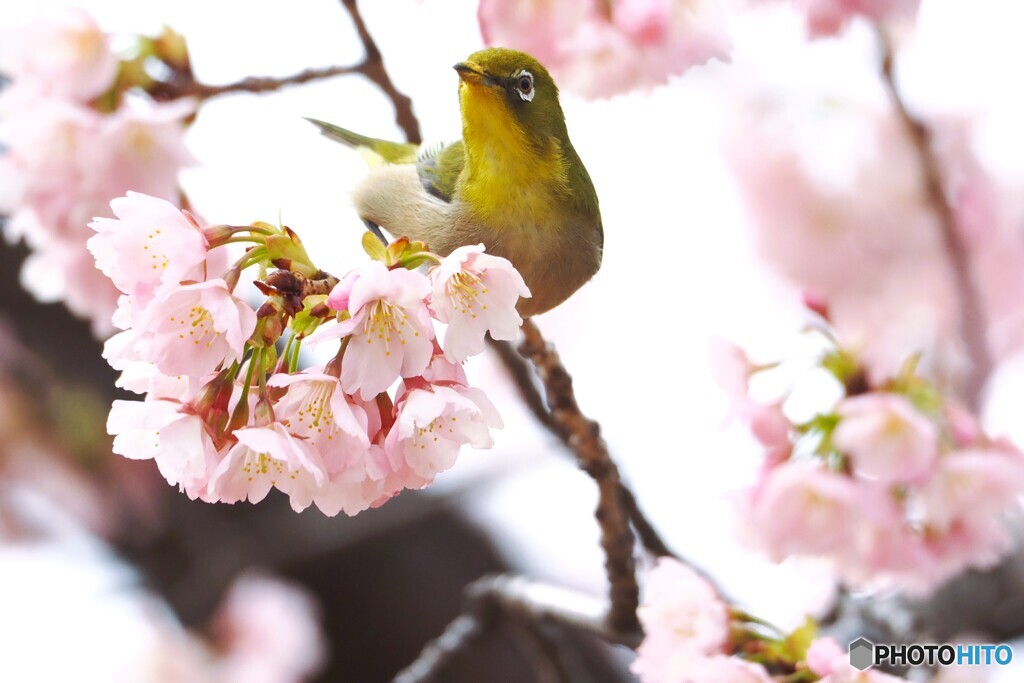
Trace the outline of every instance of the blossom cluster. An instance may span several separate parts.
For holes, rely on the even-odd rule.
[[[101,337],[110,332],[110,316],[116,305],[118,291],[95,270],[85,244],[92,233],[86,225],[94,215],[107,215],[108,202],[132,189],[176,202],[178,195],[178,171],[192,159],[183,142],[185,120],[195,109],[190,102],[155,103],[132,86],[130,62],[121,60],[112,48],[110,36],[102,31],[93,18],[80,9],[67,8],[43,15],[24,27],[0,34],[0,74],[11,81],[0,94],[0,213],[8,215],[5,231],[9,239],[24,239],[33,252],[21,272],[24,286],[39,298],[65,301],[72,311],[92,321],[94,332]]]
[[[810,620],[790,634],[783,634],[770,625],[728,605],[709,582],[681,562],[671,557],[662,557],[646,576],[644,601],[638,611],[645,635],[630,670],[644,683],[766,683],[789,680],[820,680],[826,683],[888,683],[901,680],[881,673],[856,671],[849,663],[848,656],[832,638],[817,638],[817,625]]]
[[[774,402],[755,401],[749,394],[749,378],[772,369],[753,364],[735,347],[720,355],[718,366],[741,415],[766,453],[756,485],[742,497],[741,516],[750,541],[778,561],[791,556],[818,556],[830,559],[842,580],[856,587],[899,587],[912,592],[927,592],[967,569],[993,566],[1012,545],[1005,519],[1019,512],[1024,485],[1024,454],[1008,440],[987,435],[972,414],[918,373],[915,357],[908,360],[896,376],[874,383],[853,354],[835,345],[823,354],[819,363],[842,387],[840,398],[807,420],[795,422],[787,414],[786,397]]]
[[[461,446],[491,447],[490,429],[501,426],[500,416],[481,390],[469,386],[461,362],[482,350],[486,333],[497,339],[513,339],[522,321],[515,308],[519,298],[530,294],[518,272],[505,260],[485,253],[483,245],[462,247],[442,259],[403,238],[386,247],[369,234],[363,245],[374,259],[339,280],[316,269],[293,231],[268,225],[200,227],[194,219],[165,200],[132,193],[111,203],[116,219],[96,219],[89,245],[99,267],[122,293],[113,323],[123,330],[108,341],[103,356],[122,373],[119,386],[146,395],[142,401],[115,401],[107,423],[117,453],[129,458],[153,458],[166,479],[192,497],[211,502],[261,501],[273,487],[288,495],[296,511],[314,504],[326,514],[355,514],[406,489],[423,487],[454,463]],[[267,299],[255,309],[234,292],[243,271],[253,266],[270,273],[255,284]],[[340,340],[338,353],[323,366],[299,369],[301,346]],[[225,269],[223,244],[252,244],[237,262]],[[434,321],[446,324],[442,346],[435,334]]]
[[[725,30],[725,16],[716,3],[703,0],[604,0],[544,2],[495,0],[480,0],[478,14],[481,30],[486,43],[506,45],[530,53],[551,69],[558,81],[571,90],[588,97],[606,97],[636,89],[663,84],[671,77],[715,58],[726,60],[732,44]]]

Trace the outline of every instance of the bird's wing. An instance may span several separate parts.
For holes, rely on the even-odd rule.
[[[401,164],[411,164],[416,162],[419,145],[408,143],[400,143],[364,136],[332,124],[313,118],[306,119],[317,126],[324,136],[352,147],[364,154],[373,166],[380,163]]]
[[[428,193],[446,202],[450,202],[454,194],[457,180],[465,164],[465,150],[462,140],[448,145],[440,144],[421,147],[416,158],[416,168],[423,187]]]

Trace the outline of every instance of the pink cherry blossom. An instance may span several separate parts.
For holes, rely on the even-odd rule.
[[[3,118],[0,128],[0,139],[8,149],[4,155],[8,183],[13,183],[17,191],[12,193],[9,205],[0,208],[11,213],[20,210],[31,212],[37,224],[50,234],[65,235],[82,230],[90,217],[79,210],[85,191],[92,150],[102,124],[102,117],[93,110],[61,100],[45,100],[34,104],[31,109],[15,109]],[[30,238],[32,234],[22,231],[13,236]]]
[[[217,279],[167,288],[151,302],[142,315],[139,327],[144,336],[140,339],[142,359],[154,363],[161,372],[170,375],[202,376],[211,372],[222,363],[241,360],[245,343],[254,330],[256,322],[255,312],[245,303],[231,294],[223,280]]]
[[[41,302],[63,301],[71,312],[90,321],[93,334],[99,338],[106,338],[113,330],[110,313],[115,310],[119,293],[107,278],[95,268],[94,261],[86,247],[86,233],[58,238],[41,231],[31,241],[34,247],[22,266],[20,277],[21,285]]]
[[[747,518],[756,541],[778,562],[791,554],[803,554],[826,555],[846,551],[853,539],[853,529],[860,516],[863,496],[868,490],[868,484],[859,484],[845,475],[827,470],[820,461],[792,460],[768,470],[757,490],[752,493]]]
[[[249,427],[236,430],[233,435],[238,440],[212,473],[210,481],[210,494],[213,499],[230,503],[248,499],[252,503],[258,503],[275,487],[289,495],[293,509],[298,512],[308,507],[325,480],[324,468],[320,455],[315,448],[304,440],[293,436],[284,425],[275,422],[264,427]]]
[[[317,450],[323,462],[326,480],[314,497],[314,501],[324,514],[333,516],[343,511],[350,516],[364,510],[381,497],[388,463],[379,450],[370,451],[369,418],[366,410],[343,392],[338,379],[329,375],[306,372],[290,375],[276,374],[269,381],[270,386],[287,388],[287,392],[275,407],[275,414],[288,431]]]
[[[938,455],[938,430],[934,422],[920,412],[904,397],[894,393],[874,392],[842,400],[836,410],[841,419],[833,434],[833,441],[837,448],[850,457],[857,472],[886,482],[903,483],[914,481],[928,475]]]
[[[198,416],[186,411],[179,402],[165,400],[139,401],[113,401],[107,424],[107,431],[114,437],[113,452],[131,459],[154,459],[161,473],[170,484],[180,486],[191,498],[202,497],[206,500],[206,489],[212,469],[218,459],[215,446],[202,421]]]
[[[101,199],[117,197],[131,191],[175,201],[178,196],[178,176],[181,169],[194,164],[195,160],[185,145],[185,120],[195,112],[196,104],[189,100],[177,100],[167,103],[155,103],[139,97],[126,97],[121,106],[111,114],[103,117],[97,135],[88,141],[90,154],[88,191]]]
[[[462,445],[467,444],[478,449],[490,448],[493,444],[489,429],[502,427],[502,420],[493,405],[480,389],[461,386],[426,385],[400,391],[396,404],[397,415],[395,424],[387,435],[385,445],[394,475],[389,486],[393,491],[399,488],[420,488],[432,482],[437,474],[450,468],[454,463]]]
[[[117,219],[98,218],[88,226],[98,233],[89,239],[88,246],[96,260],[96,267],[109,277],[122,292],[136,296],[148,295],[160,285],[166,283],[176,284],[190,276],[206,259],[208,244],[200,228],[190,217],[168,201],[139,193],[129,192],[127,196],[114,199],[110,205]]]
[[[913,18],[919,4],[919,0],[795,0],[795,4],[806,14],[808,30],[812,37],[830,36],[840,32],[857,15],[872,21],[904,20]]]
[[[735,103],[736,122],[727,135],[727,146],[758,251],[768,264],[802,290],[811,289],[827,302],[831,323],[847,348],[855,351],[872,381],[895,376],[908,355],[922,351],[921,370],[942,381],[953,381],[964,368],[955,302],[958,296],[948,268],[934,214],[923,194],[919,166],[905,131],[887,101],[851,99],[848,93],[829,90],[813,91],[765,92],[756,85],[737,83],[732,91],[745,94]],[[827,144],[836,154],[823,156],[820,149]],[[827,161],[836,157],[846,160],[840,166]]]
[[[112,85],[117,72],[118,60],[111,48],[109,36],[102,31],[94,19],[82,9],[69,7],[50,11],[22,27],[0,33],[0,71],[12,77],[18,88],[27,90],[33,95],[52,95],[72,98],[84,102],[101,94]]]
[[[815,674],[823,677],[831,674],[835,661],[847,656],[846,652],[833,637],[823,637],[815,640],[808,649],[805,658],[808,669]]]
[[[484,253],[484,245],[459,247],[431,271],[433,291],[430,308],[438,320],[448,324],[443,343],[446,358],[457,363],[483,351],[485,335],[489,332],[493,340],[515,340],[522,320],[515,308],[520,297],[530,297],[530,292],[522,278],[509,261]]]
[[[710,584],[691,569],[674,558],[662,557],[648,575],[644,587],[644,600],[637,613],[644,628],[645,638],[637,650],[637,657],[630,669],[645,683],[674,683],[678,681],[694,681],[698,679],[678,676],[692,669],[696,661],[723,653],[729,634],[729,610]],[[726,680],[744,681],[749,679],[735,678]]]
[[[430,290],[429,280],[421,274],[401,268],[390,270],[378,261],[373,261],[346,277],[333,290],[327,302],[335,310],[347,310],[351,316],[321,338],[332,335],[348,335],[348,346],[343,357],[341,376],[342,387],[347,394],[358,394],[365,400],[371,400],[379,393],[387,389],[400,377],[415,377],[424,371],[432,356],[434,333],[426,303]]]
[[[865,671],[859,671],[850,665],[848,653],[843,653],[833,664],[832,673],[821,679],[819,683],[906,683],[905,679],[899,678],[876,670],[872,668]]]
[[[583,0],[579,2],[535,2],[531,0],[480,0],[478,16],[485,42],[492,45],[500,44],[530,53],[551,69],[560,85],[588,97],[606,97],[638,88],[650,88],[713,58],[726,59],[731,45],[725,31],[723,15],[715,3],[704,0],[677,2],[670,0]]]
[[[326,643],[320,627],[317,607],[311,596],[299,587],[273,578],[255,575],[245,575],[233,583],[213,619],[213,629],[220,656],[216,663],[217,679],[226,683],[250,683],[255,680],[264,683],[295,683],[306,680],[322,666],[326,657]]]
[[[675,673],[664,681],[674,683],[690,681],[694,683],[773,683],[773,679],[768,674],[763,666],[734,657],[722,655],[698,658],[687,663],[684,669]]]
[[[1024,459],[1018,451],[977,448],[949,453],[940,459],[937,472],[922,492],[926,522],[939,530],[946,529],[961,519],[989,519],[1019,508],[1019,497],[1024,491]]]

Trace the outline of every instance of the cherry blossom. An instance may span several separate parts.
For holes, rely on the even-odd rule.
[[[444,336],[445,357],[454,362],[460,362],[483,351],[485,334],[497,340],[514,340],[523,321],[514,308],[520,297],[529,297],[530,293],[522,278],[508,260],[484,253],[484,245],[458,247],[431,272],[433,291],[430,308],[436,319],[449,324]]]
[[[906,398],[896,394],[875,392],[846,399],[836,408],[841,420],[833,435],[835,446],[851,458],[858,473],[892,483],[909,482],[928,475],[938,455],[938,430],[935,423],[919,412]]]
[[[383,480],[386,475],[386,460],[378,449],[371,452],[369,436],[369,417],[366,409],[342,391],[338,377],[313,372],[307,372],[290,375],[276,374],[268,381],[272,387],[287,387],[287,392],[275,407],[275,415],[291,433],[317,450],[323,462],[326,480],[313,499],[325,514],[334,515],[341,511],[353,515],[369,507],[383,495]]]
[[[252,504],[261,501],[273,487],[289,495],[293,509],[299,513],[311,504],[315,493],[325,479],[324,468],[319,454],[314,447],[293,435],[280,423],[273,423],[264,427],[247,427],[233,432],[237,441],[210,476],[210,493],[212,498],[230,503],[248,499]]]
[[[424,371],[432,356],[434,334],[426,304],[430,289],[429,280],[421,274],[401,268],[390,269],[375,260],[342,280],[335,288],[328,299],[328,304],[336,310],[347,310],[351,317],[339,323],[331,335],[348,335],[348,345],[342,362],[341,383],[346,393],[358,394],[365,400],[371,400],[379,393],[387,389],[400,377],[415,377]]]
[[[165,479],[172,485],[178,485],[192,498],[205,497],[211,464],[217,462],[216,448],[202,421],[198,416],[183,409],[182,404],[170,400],[130,401],[113,401],[107,424],[107,432],[114,436],[113,451],[125,457],[136,459],[154,459]]]
[[[432,482],[437,474],[450,468],[455,462],[460,446],[468,444],[477,449],[490,448],[493,444],[489,429],[502,427],[501,419],[493,405],[479,389],[461,386],[426,385],[407,387],[404,391],[400,390],[396,405],[397,415],[395,425],[387,435],[386,447],[393,470],[402,487],[420,488]]]
[[[550,69],[562,86],[588,97],[606,97],[638,88],[650,88],[713,58],[726,59],[731,45],[725,30],[724,17],[715,3],[704,0],[677,2],[670,0],[629,0],[565,2],[535,2],[528,0],[480,0],[478,16],[485,42],[519,49],[533,55]]]
[[[758,544],[765,548],[774,559],[780,560],[791,554],[817,554],[845,553],[855,539],[853,530],[865,503],[864,498],[875,490],[837,472],[829,471],[822,463],[808,460],[791,460],[768,470],[756,490],[752,492],[748,517]],[[873,509],[873,514],[879,514],[888,507],[881,505]]]
[[[838,33],[855,17],[863,17],[869,20],[883,22],[887,21],[912,19],[917,10],[920,0],[795,0],[796,6],[806,14],[808,31],[812,37],[832,36]]]
[[[244,344],[256,327],[256,313],[245,303],[230,293],[224,280],[216,279],[170,288],[159,294],[143,313],[139,329],[144,333],[139,342],[143,359],[154,363],[159,370],[168,375],[183,375],[201,376],[211,372],[224,362],[241,360],[244,352]]]
[[[84,102],[100,95],[112,85],[117,72],[117,59],[111,48],[109,36],[103,32],[93,17],[81,9],[68,7],[49,11],[19,29],[4,31],[0,36],[0,71],[12,77],[18,87],[35,96],[62,96]]]
[[[305,680],[322,666],[326,659],[327,645],[318,623],[318,609],[312,597],[299,587],[274,578],[248,574],[234,581],[213,618],[213,631],[220,656],[211,668],[222,683],[249,683],[254,680],[269,683],[294,683]]]
[[[120,291],[137,297],[148,296],[160,285],[166,283],[176,284],[186,279],[194,279],[197,267],[204,263],[207,255],[208,243],[200,228],[193,219],[167,200],[129,191],[128,196],[115,199],[110,204],[116,218],[98,218],[89,225],[97,234],[89,240],[88,245],[99,269],[113,281]]]
[[[22,270],[22,285],[42,301],[64,300],[73,312],[90,320],[96,337],[105,338],[112,331],[110,319],[117,301],[117,290],[95,271],[86,243],[93,233],[86,225],[97,216],[109,216],[109,201],[131,190],[178,202],[178,172],[193,161],[184,144],[184,120],[196,110],[193,102],[183,100],[159,104],[137,93],[95,99],[114,86],[119,63],[108,38],[82,10],[69,9],[46,15],[0,39],[0,71],[14,79],[0,94],[0,180],[0,212],[10,217],[3,230],[10,239],[24,239],[32,251]]]
[[[644,601],[637,612],[646,635],[637,652],[637,657],[630,669],[645,683],[668,683],[681,680],[687,681],[699,679],[680,676],[691,670],[695,663],[706,658],[723,654],[729,635],[729,610],[711,585],[691,569],[674,558],[662,557],[648,574],[644,587]]]

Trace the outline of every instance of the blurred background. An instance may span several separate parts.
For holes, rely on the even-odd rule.
[[[774,564],[738,541],[732,500],[756,479],[762,450],[747,431],[728,421],[728,399],[715,383],[707,356],[713,337],[728,337],[762,360],[806,357],[804,290],[827,290],[839,323],[881,367],[890,367],[910,349],[922,349],[936,376],[956,376],[962,363],[931,268],[942,258],[911,240],[914,262],[894,260],[878,243],[891,244],[899,197],[906,145],[884,127],[892,109],[879,75],[879,44],[867,21],[856,20],[834,37],[809,40],[803,16],[789,4],[761,2],[731,8],[725,20],[732,62],[713,60],[659,86],[588,100],[562,85],[569,132],[599,191],[606,238],[604,264],[598,276],[563,306],[536,319],[572,374],[583,411],[598,421],[625,478],[669,544],[711,572],[750,611],[788,628],[831,607],[837,587],[827,565],[807,559]],[[0,248],[0,617],[5,681],[192,681],[188,661],[204,661],[211,680],[387,681],[459,612],[461,587],[487,573],[510,570],[596,594],[605,591],[592,482],[523,404],[501,360],[490,352],[466,366],[471,380],[489,394],[506,422],[491,451],[468,451],[434,485],[353,517],[326,518],[314,508],[297,515],[275,491],[261,505],[211,505],[191,501],[164,482],[153,463],[112,456],[103,423],[111,400],[120,396],[89,325],[58,302],[43,303],[22,288],[20,266],[30,253],[24,242],[6,241]],[[362,76],[346,76],[261,94],[232,94],[205,102],[185,138],[196,162],[180,178],[194,210],[209,223],[282,222],[298,230],[318,265],[337,274],[362,261],[361,227],[347,194],[366,171],[362,158],[318,136],[302,116],[325,119],[369,135],[401,140],[390,101]],[[1021,5],[997,0],[923,0],[913,29],[898,25],[898,82],[913,110],[942,125],[950,157],[969,151],[1007,198],[1018,198],[1024,173],[1019,77]],[[336,0],[287,2],[80,2],[108,32],[155,35],[167,24],[186,37],[196,78],[210,85],[359,61],[363,52],[349,16]],[[461,132],[453,64],[484,45],[473,0],[362,2],[361,11],[397,87],[410,97],[426,140],[455,140]],[[1024,438],[1019,417],[1024,377],[1015,346],[1016,279],[996,284],[1008,300],[1005,343],[980,410],[989,431]],[[513,637],[490,639],[456,662],[445,681],[535,680]],[[627,680],[632,653],[579,636],[571,641],[589,681]],[[807,220],[809,185],[841,204],[848,220]],[[18,28],[52,3],[5,3],[0,28]],[[998,205],[1007,240],[1021,244],[1019,207],[1010,200]],[[1007,616],[1000,631],[963,616],[963,631],[1020,635]],[[1015,595],[1014,583],[999,583],[990,597],[994,604]],[[809,383],[807,402],[828,401],[828,387]],[[252,615],[277,615],[257,634]],[[835,274],[844,261],[862,277]]]

